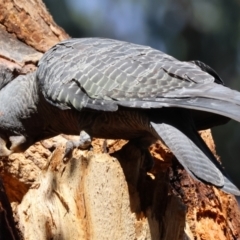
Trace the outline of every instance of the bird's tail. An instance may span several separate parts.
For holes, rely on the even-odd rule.
[[[240,92],[231,89],[216,83],[212,83],[210,84],[199,84],[199,87],[191,88],[192,87],[187,88],[183,88],[174,90],[164,95],[164,97],[168,103],[168,106],[182,107],[185,108],[200,110],[218,114],[235,120],[240,122]]]
[[[231,89],[216,83],[210,83],[206,84],[202,83],[197,86],[182,88],[177,88],[168,92],[152,98],[148,98],[140,100],[136,99],[135,101],[123,100],[119,100],[117,103],[119,106],[137,108],[148,109],[156,109],[166,107],[172,107],[190,109],[194,114],[197,113],[197,117],[194,119],[198,126],[199,125],[198,129],[205,129],[217,125],[222,124],[227,122],[228,118],[233,119],[240,122],[240,92]],[[202,116],[201,112],[209,113]],[[225,117],[218,118],[219,115]],[[195,112],[192,110],[197,110]]]
[[[202,181],[213,185],[219,188],[228,193],[236,195],[240,195],[239,189],[232,183],[227,174],[205,143],[200,136],[197,131],[190,128],[183,127],[182,129],[179,129],[179,124],[177,127],[171,124],[165,123],[157,123],[151,122],[152,127],[153,127],[159,136],[170,149],[179,161],[190,175],[197,179]]]

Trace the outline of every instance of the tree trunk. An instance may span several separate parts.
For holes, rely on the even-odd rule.
[[[240,239],[240,212],[235,197],[224,193],[211,186],[207,186],[192,179],[179,164],[167,148],[158,142],[150,149],[155,159],[155,166],[151,173],[145,173],[142,169],[142,156],[140,151],[137,147],[122,140],[107,140],[108,154],[103,151],[104,141],[96,138],[93,143],[93,151],[86,151],[74,150],[72,157],[66,164],[62,161],[66,140],[73,137],[63,135],[37,143],[22,154],[13,154],[8,157],[0,160],[1,174],[4,187],[0,185],[0,239],[62,239],[99,239],[153,239],[176,240],[180,239],[225,240]],[[17,75],[26,73],[35,70],[37,62],[45,51],[58,42],[69,37],[63,30],[57,26],[40,0],[25,1],[21,0],[0,0],[0,64],[8,68]],[[209,129],[201,134],[214,153],[215,147]]]

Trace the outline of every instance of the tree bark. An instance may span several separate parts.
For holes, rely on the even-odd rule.
[[[0,161],[1,174],[4,187],[0,187],[0,239],[88,239],[153,239],[176,240],[181,239],[200,240],[231,240],[240,238],[240,211],[234,196],[228,195],[213,187],[205,185],[192,179],[180,165],[167,148],[159,142],[152,146],[151,151],[155,161],[155,166],[151,173],[145,173],[142,169],[142,156],[140,151],[136,146],[129,144],[122,140],[107,140],[108,154],[103,151],[104,141],[96,138],[93,143],[93,151],[86,151],[74,150],[72,157],[66,164],[62,160],[66,140],[75,136],[67,136],[63,135],[37,143],[22,154],[13,154]],[[69,37],[60,27],[56,25],[44,5],[40,0],[25,1],[21,0],[0,0],[0,64],[8,68],[16,74],[24,74],[35,70],[37,62],[45,51],[58,42]],[[202,136],[215,154],[215,148],[210,131],[202,131]]]

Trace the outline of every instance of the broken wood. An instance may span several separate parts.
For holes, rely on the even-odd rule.
[[[7,195],[12,207],[15,224],[9,220],[11,227],[7,229],[8,234],[3,228],[5,223],[1,222],[0,237],[2,239],[12,232],[12,239],[45,239],[159,239],[170,240],[174,239],[229,240],[240,238],[240,211],[235,197],[224,193],[215,188],[193,180],[179,164],[167,148],[159,142],[152,146],[151,150],[155,160],[155,166],[151,173],[145,173],[142,169],[142,157],[138,148],[121,140],[107,140],[108,153],[103,153],[103,140],[96,139],[93,144],[93,151],[86,151],[74,150],[72,157],[67,163],[63,163],[62,158],[67,136],[57,136],[57,137],[37,143],[24,153],[11,155],[7,158],[2,158],[0,162],[0,169]],[[0,65],[4,65],[16,75],[30,72],[36,69],[36,65],[43,53],[58,42],[69,37],[61,28],[57,26],[43,4],[40,0],[27,1],[17,0],[0,1]],[[12,214],[4,199],[5,190],[1,187],[3,195],[0,194],[1,214]],[[210,131],[203,131],[203,137],[214,153],[215,148]],[[16,234],[15,226],[20,230]]]

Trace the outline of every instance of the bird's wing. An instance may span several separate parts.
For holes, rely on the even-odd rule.
[[[216,71],[206,64],[198,60],[193,60],[195,61],[189,61],[192,63],[199,67],[201,67],[199,68],[205,72],[209,73],[211,75],[215,78],[215,83],[217,83],[223,85],[224,85],[224,82],[223,81]]]
[[[108,39],[98,39],[71,39],[58,44],[45,54],[39,63],[37,74],[39,86],[46,100],[62,109],[73,108],[80,110],[87,108],[105,111],[116,111],[119,106],[138,108],[180,107],[185,108],[207,111],[226,116],[240,121],[240,93],[227,88],[221,85],[221,80],[216,77],[209,68],[198,63],[184,62],[179,61],[172,57],[149,47]],[[215,162],[200,145],[196,145],[195,140],[178,134],[182,141],[178,146],[178,139],[168,139],[161,135],[161,128],[159,134],[181,162],[188,170],[197,177],[220,187],[228,186],[230,192],[232,185]],[[201,175],[200,167],[198,171],[198,163],[191,163],[193,152],[197,154],[200,166],[210,166],[212,173],[208,176],[209,171],[205,169]],[[190,144],[190,148],[184,147],[181,152],[182,143]],[[174,135],[177,128],[170,128],[169,132]],[[160,124],[155,121],[151,124]]]
[[[233,93],[230,89],[226,94],[224,87],[219,84],[215,84],[215,77],[204,71],[203,65],[199,63],[181,62],[170,56],[152,48],[110,39],[86,38],[88,39],[72,39],[59,43],[46,53],[39,63],[39,67],[37,73],[38,80],[45,98],[51,103],[63,109],[73,107],[79,110],[83,108],[88,108],[97,109],[105,111],[115,111],[121,106],[143,108],[160,108],[163,106],[175,106],[209,111],[225,115],[240,120],[240,115],[235,112],[231,114],[232,110],[228,107],[234,102],[240,103],[240,97],[237,93],[237,101],[232,101],[225,103],[228,92]],[[212,105],[209,106],[209,99],[212,99]],[[223,107],[229,111],[222,111]],[[237,110],[240,106],[237,104]]]

